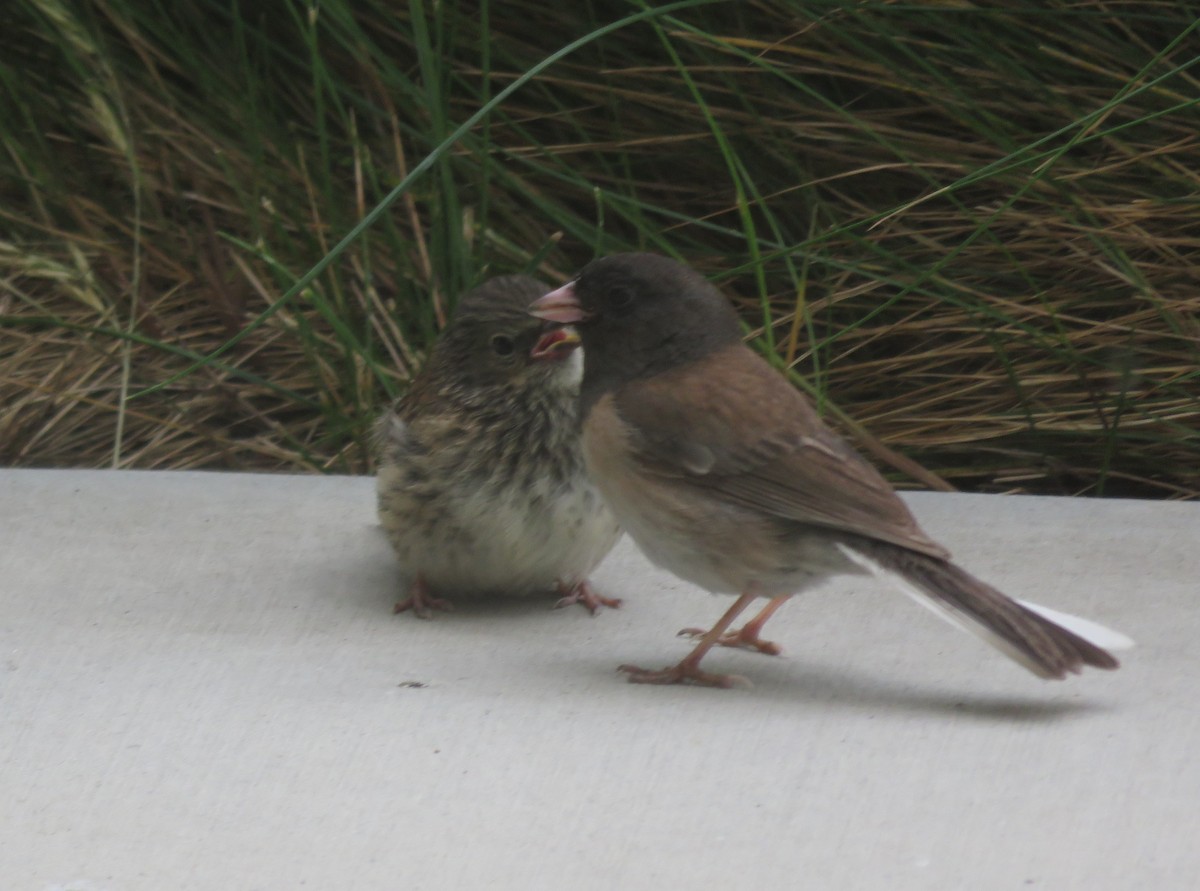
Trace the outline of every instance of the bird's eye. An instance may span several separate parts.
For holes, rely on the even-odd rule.
[[[620,310],[630,307],[634,300],[634,294],[632,289],[623,285],[616,285],[609,290],[608,298],[608,302],[611,308]]]
[[[507,356],[513,353],[515,346],[512,338],[498,333],[491,338],[491,346],[495,353],[500,356]]]

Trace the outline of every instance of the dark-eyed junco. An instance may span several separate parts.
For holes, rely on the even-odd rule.
[[[404,569],[412,576],[408,595],[395,606],[427,618],[430,610],[451,608],[444,596],[521,595],[559,590],[562,605],[579,602],[594,612],[601,606],[617,606],[621,601],[599,596],[586,578],[613,546],[620,534],[617,524],[586,475],[579,442],[578,389],[582,369],[574,330],[541,322],[525,312],[529,302],[550,289],[525,275],[492,278],[462,297],[451,320],[410,389],[378,423],[379,465],[377,483],[379,517]]]
[[[732,678],[700,671],[700,659],[715,644],[751,646],[770,653],[778,649],[758,636],[763,624],[788,597],[835,574],[870,572],[890,577],[922,603],[990,643],[1042,678],[1060,678],[1087,665],[1113,670],[1118,661],[1085,634],[1112,646],[1126,641],[1122,636],[1082,620],[1018,603],[950,562],[948,551],[927,536],[885,479],[822,421],[806,399],[743,343],[733,307],[696,271],[662,256],[624,253],[592,262],[571,283],[536,300],[529,311],[542,319],[576,325],[583,342],[583,449],[590,474],[623,527],[652,561],[710,592],[739,595],[737,600],[681,663],[661,671],[622,666],[633,681],[647,683],[693,682],[727,687]],[[757,597],[773,598],[759,615],[737,632],[727,631],[736,617]]]

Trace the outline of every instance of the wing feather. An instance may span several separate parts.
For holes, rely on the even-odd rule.
[[[950,555],[922,531],[909,510],[878,471],[824,424],[806,398],[746,346],[735,344],[705,358],[620,388],[615,394],[615,408],[632,431],[637,460],[647,472],[686,479],[730,503],[781,518],[861,535],[943,558]]]

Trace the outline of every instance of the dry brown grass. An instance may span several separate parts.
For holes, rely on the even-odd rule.
[[[1191,73],[1188,12],[1176,4],[1052,3],[1024,17],[969,2],[893,11],[890,3],[812,4],[806,17],[784,2],[718,5],[617,32],[537,77],[462,141],[305,292],[260,321],[260,316],[460,120],[545,54],[622,13],[544,12],[539,4],[492,6],[486,57],[474,5],[445,2],[423,22],[395,16],[390,4],[358,3],[356,17],[329,3],[316,23],[245,20],[239,36],[217,5],[198,4],[169,24],[144,4],[93,4],[76,16],[67,5],[28,0],[0,45],[7,67],[0,214],[0,462],[11,465],[369,471],[367,428],[380,403],[403,388],[456,291],[489,272],[523,269],[561,277],[596,252],[637,246],[676,252],[722,280],[779,364],[794,367],[834,417],[854,417],[865,444],[912,457],[947,484],[980,490],[1197,497],[1200,488],[1200,86]],[[238,334],[236,347],[172,381]]]

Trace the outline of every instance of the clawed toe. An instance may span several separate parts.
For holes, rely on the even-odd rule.
[[[725,633],[716,640],[715,645],[753,650],[768,655],[779,655],[783,648],[774,642],[761,639],[755,634],[749,632],[744,628],[738,631]],[[678,631],[677,636],[698,639],[702,638],[709,632],[705,629],[695,628],[686,628]]]
[[[558,591],[564,595],[555,604],[556,609],[576,604],[583,606],[594,616],[604,607],[615,609],[620,607],[622,603],[621,598],[611,598],[601,595],[585,580],[570,586],[563,583],[558,584]]]
[[[395,604],[393,610],[394,615],[409,611],[419,618],[426,619],[432,618],[433,611],[449,612],[454,610],[453,604],[447,600],[431,596],[427,586],[422,577],[418,576],[413,582],[409,590],[408,596]]]
[[[628,675],[628,681],[632,683],[665,685],[687,683],[700,686],[723,688],[730,688],[737,685],[752,686],[746,678],[736,675],[726,675],[703,672],[685,661],[669,668],[658,670],[650,670],[627,664],[620,665],[618,670]]]
[[[393,614],[400,614],[410,610],[417,618],[428,619],[433,618],[433,611],[451,612],[456,608],[450,601],[440,598],[424,597],[420,598],[411,596],[396,603],[393,609]]]

